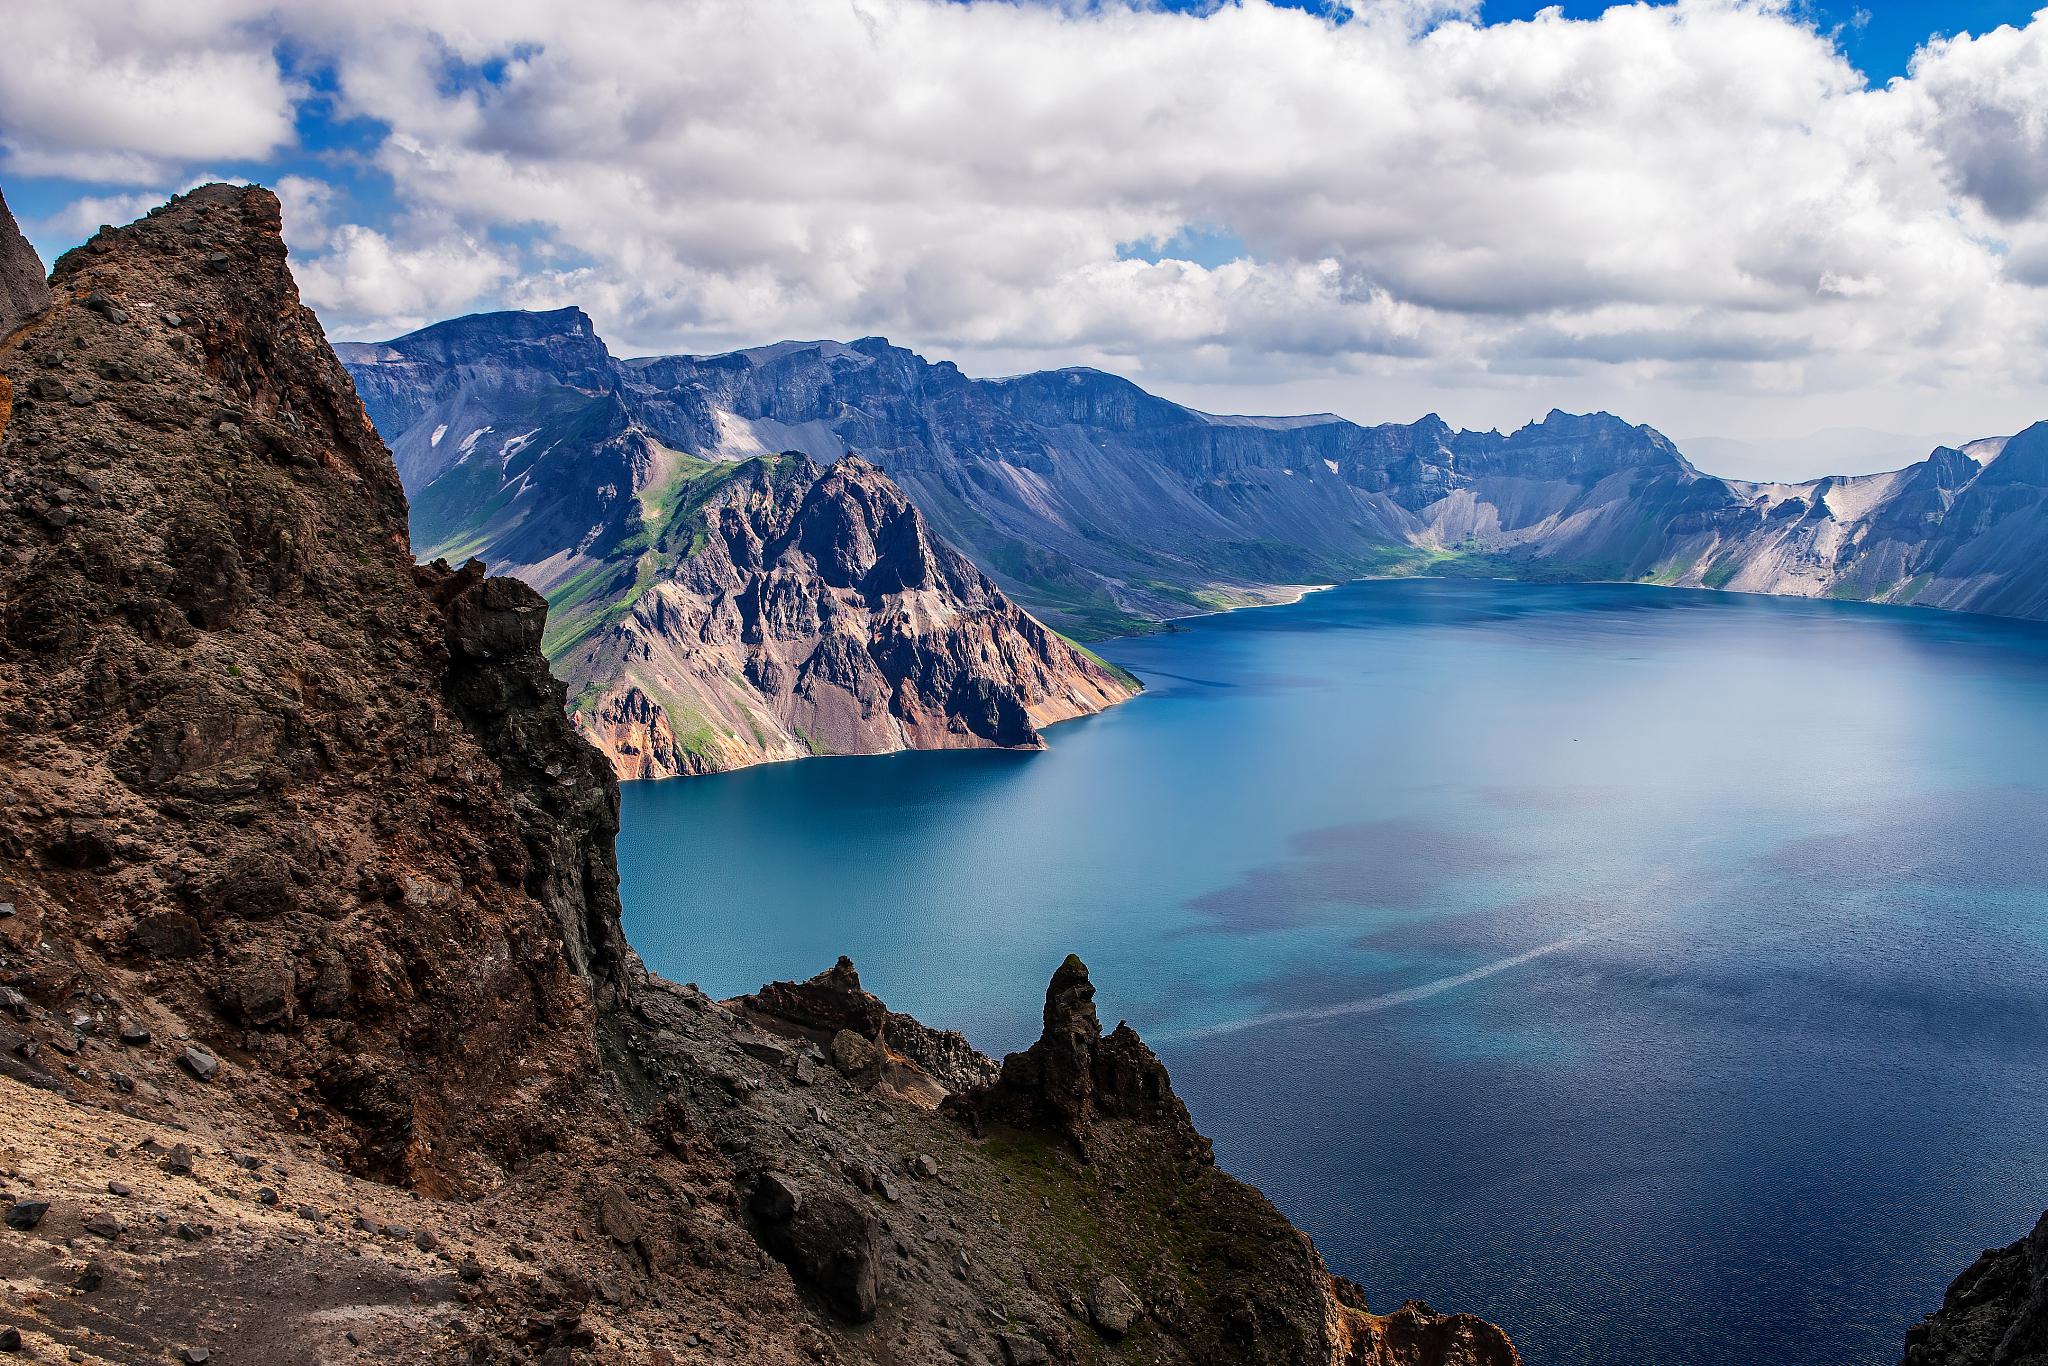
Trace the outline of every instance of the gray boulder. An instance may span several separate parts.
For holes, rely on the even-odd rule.
[[[1106,1275],[1094,1281],[1090,1286],[1087,1301],[1089,1318],[1107,1337],[1120,1338],[1128,1334],[1144,1311],[1143,1304],[1125,1282],[1113,1275]]]

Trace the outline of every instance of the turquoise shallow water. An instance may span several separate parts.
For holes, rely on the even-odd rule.
[[[2048,1200],[2048,629],[1972,617],[1629,587],[1405,582],[1353,585],[1102,650],[1146,679],[1147,695],[1106,715],[1057,727],[1044,754],[947,753],[816,761],[626,788],[620,853],[629,937],[656,970],[723,995],[818,970],[846,951],[883,999],[999,1053],[1030,1041],[1046,978],[1069,949],[1090,961],[1105,1019],[1129,1018],[1160,1051],[1223,1164],[1261,1187],[1385,1308],[1410,1295],[1485,1313],[1508,1326],[1532,1364],[1896,1362],[1903,1333],[1980,1248],[2020,1236]]]

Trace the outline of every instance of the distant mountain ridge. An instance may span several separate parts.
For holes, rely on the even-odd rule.
[[[1135,694],[1136,681],[1081,651],[1019,609],[964,556],[933,536],[917,508],[879,469],[851,457],[823,469],[801,451],[750,451],[738,460],[707,459],[688,452],[697,411],[663,412],[663,400],[631,389],[632,371],[612,360],[580,312],[466,319],[379,347],[347,346],[366,405],[391,432],[400,476],[417,492],[410,519],[416,548],[426,558],[479,556],[547,593],[551,607],[545,648],[571,690],[573,719],[625,779],[673,777],[813,754],[885,752],[904,748],[1039,747],[1041,726],[1097,711]]]
[[[720,355],[612,359],[580,309],[463,317],[381,344],[344,344],[339,349],[413,493],[415,539],[421,553],[477,552],[553,595],[600,546],[629,535],[621,515],[628,493],[674,456],[722,462],[793,449],[825,462],[856,450],[904,489],[943,539],[963,549],[1025,608],[1082,637],[1123,632],[1192,612],[1278,599],[1297,586],[1365,575],[1442,574],[1627,581],[1926,605],[2026,617],[2048,617],[2048,427],[1934,453],[1899,472],[1768,485],[1704,475],[1662,434],[1607,414],[1551,414],[1512,433],[1457,431],[1437,417],[1367,427],[1336,417],[1254,418],[1201,414],[1099,371],[1072,368],[983,381],[880,340],[788,342]]]
[[[1969,432],[1944,431],[1938,434],[1909,434],[1862,427],[1833,427],[1814,430],[1794,437],[1747,438],[1712,435],[1673,437],[1677,444],[1697,464],[1726,478],[1764,482],[1803,482],[1832,474],[1847,475],[1887,471],[1913,463],[1938,446],[1959,446],[1972,439]]]

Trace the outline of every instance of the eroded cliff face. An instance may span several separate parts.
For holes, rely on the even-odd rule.
[[[868,997],[850,965],[731,1004],[649,976],[620,941],[612,849],[617,793],[605,759],[573,733],[541,653],[544,604],[521,584],[410,560],[398,476],[287,273],[275,198],[260,189],[210,186],[63,258],[52,305],[0,345],[14,406],[0,427],[0,709],[0,1330],[41,1358],[121,1361],[818,1362],[1499,1363],[1515,1359],[1497,1329],[1414,1306],[1377,1318],[1258,1194],[1215,1170],[1158,1064],[1128,1030],[1095,1039],[1079,964],[1061,969],[1034,1072],[996,1064]],[[849,542],[830,537],[806,551],[822,566]]]
[[[905,749],[1042,746],[1040,727],[1112,706],[1136,692],[1135,682],[1085,654],[1019,609],[962,555],[935,539],[917,509],[878,469],[853,456],[824,469],[795,452],[700,472],[650,524],[649,544],[630,565],[631,586],[593,593],[589,625],[556,653],[580,729],[610,757],[621,779],[668,777],[814,754],[869,754]]]
[[[101,234],[57,263],[54,303],[0,348],[16,399],[6,430],[0,566],[0,693],[9,699],[0,751],[10,779],[0,818],[19,990],[61,1000],[79,979],[111,983],[164,1009],[163,1030],[196,1035],[305,1094],[300,1120],[360,1168],[444,1188],[462,1180],[460,1153],[515,1138],[521,1107],[595,1067],[585,970],[601,981],[621,955],[608,870],[616,799],[567,727],[490,711],[489,694],[557,689],[496,646],[540,610],[530,590],[414,568],[406,551],[403,498],[388,458],[286,272],[275,200],[264,191],[210,187],[131,227]]]

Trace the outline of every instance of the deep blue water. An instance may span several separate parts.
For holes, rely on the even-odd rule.
[[[1159,1050],[1225,1167],[1262,1187],[1382,1309],[1410,1296],[1484,1313],[1508,1327],[1533,1366],[1896,1362],[1903,1332],[1981,1248],[2021,1236],[2048,1201],[2048,631],[1978,617],[1630,587],[1403,582],[1354,585],[1103,649],[1150,685],[1137,702],[1054,730],[1044,754],[961,752],[807,762],[627,788],[620,850],[629,937],[656,970],[723,995],[818,970],[846,951],[883,999],[999,1053],[1030,1041],[1048,974],[1069,949],[1091,963],[1105,1019],[1128,1017]]]

